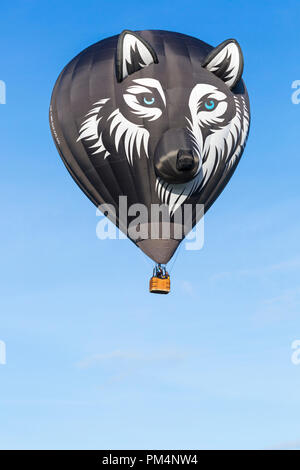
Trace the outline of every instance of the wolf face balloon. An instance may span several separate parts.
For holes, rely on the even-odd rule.
[[[249,103],[246,88],[241,78],[243,69],[243,57],[239,44],[231,38],[214,48],[195,38],[177,33],[162,31],[142,31],[137,33],[125,31],[119,35],[103,40],[91,46],[82,52],[67,65],[57,80],[52,97],[50,109],[50,121],[52,134],[59,152],[69,172],[84,192],[97,206],[106,203],[113,207],[116,215],[115,223],[149,256],[156,262],[167,263],[182,240],[174,237],[174,229],[167,239],[131,236],[127,228],[133,221],[133,216],[124,215],[119,209],[119,196],[126,195],[128,199],[128,206],[137,203],[146,205],[150,209],[146,223],[149,235],[153,224],[150,208],[152,204],[166,204],[173,229],[177,223],[176,213],[188,204],[192,206],[192,226],[197,223],[196,204],[204,204],[205,212],[212,205],[231,177],[240,159],[246,142],[249,126]],[[115,218],[108,208],[107,217]]]

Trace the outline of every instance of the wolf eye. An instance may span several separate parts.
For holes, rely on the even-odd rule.
[[[211,98],[212,99],[205,99],[204,97],[204,99],[200,101],[197,108],[197,112],[206,111],[210,112],[211,111],[215,109],[218,105],[219,102],[215,99]]]
[[[216,103],[215,100],[208,100],[204,102],[204,107],[207,111],[211,111],[212,110],[216,107]]]
[[[155,102],[155,98],[153,97],[152,97],[149,99],[146,98],[148,97],[144,97],[143,100],[146,105],[151,105]]]

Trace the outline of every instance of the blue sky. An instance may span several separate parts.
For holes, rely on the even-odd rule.
[[[300,338],[299,311],[300,307],[299,134],[300,107],[291,103],[292,82],[300,78],[299,41],[300,3],[296,0],[259,2],[221,1],[208,2],[168,0],[136,1],[19,1],[1,3],[1,54],[0,77],[7,84],[7,105],[0,105],[2,170],[0,174],[1,207],[0,338],[7,346],[7,365],[0,365],[0,447],[4,449],[64,449],[197,448],[201,449],[300,448],[299,405],[300,367],[291,363],[291,341]],[[180,250],[172,272],[172,294],[167,296],[152,296],[147,292],[152,263],[128,240],[99,241],[95,233],[97,220],[95,208],[74,183],[62,164],[51,138],[48,123],[48,109],[52,88],[63,66],[82,49],[103,38],[126,29],[172,29],[195,36],[215,46],[231,36],[240,42],[245,58],[244,78],[250,95],[252,118],[250,137],[242,160],[237,171],[224,192],[205,218],[205,245],[199,252]]]

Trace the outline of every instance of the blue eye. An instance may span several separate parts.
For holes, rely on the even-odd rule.
[[[143,100],[146,105],[151,105],[155,102],[155,98],[153,97],[150,99],[149,100],[145,97],[144,96]]]
[[[205,109],[209,111],[213,110],[215,108],[216,104],[214,100],[209,100],[205,102],[204,105]]]

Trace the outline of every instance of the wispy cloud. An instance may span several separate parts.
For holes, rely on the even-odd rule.
[[[116,350],[108,353],[99,353],[91,355],[81,360],[76,364],[78,368],[84,369],[98,365],[103,364],[110,362],[118,363],[123,362],[134,364],[140,363],[163,362],[175,362],[183,360],[186,356],[186,354],[173,350],[160,351],[147,353],[124,351]]]
[[[295,450],[300,449],[300,439],[296,440],[283,442],[267,448],[267,450]]]
[[[285,319],[293,317],[295,315],[299,316],[300,300],[300,287],[295,287],[297,288],[283,290],[281,294],[277,296],[271,297],[261,301],[253,317],[253,319],[257,324],[262,325],[276,322]]]
[[[184,281],[181,282],[181,288],[186,294],[191,295],[192,295],[194,291],[192,283],[189,281],[184,280]]]
[[[211,281],[226,280],[232,280],[233,278],[250,277],[261,277],[267,275],[289,271],[300,268],[300,257],[296,258],[282,261],[281,262],[252,268],[239,269],[231,271],[225,271],[213,274],[210,278]]]

